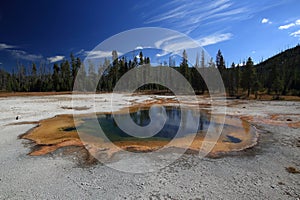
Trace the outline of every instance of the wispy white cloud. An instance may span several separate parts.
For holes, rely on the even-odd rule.
[[[83,49],[79,50],[79,51],[74,54],[76,55],[80,55],[84,54],[85,50]]]
[[[108,58],[112,57],[112,51],[104,51],[98,50],[95,50],[91,51],[85,51],[82,53],[85,57],[86,56],[90,59],[106,58]],[[117,55],[123,54],[120,52],[116,52],[119,54]]]
[[[275,3],[270,0],[266,0],[267,2],[254,1],[245,3],[244,1],[221,0],[209,1],[204,1],[176,0],[174,1],[170,1],[166,3],[163,0],[159,8],[149,12],[142,17],[146,18],[144,23],[149,24],[158,23],[162,26],[168,28],[174,29],[187,34],[192,34],[194,31],[202,29],[201,34],[205,35],[202,30],[207,29],[207,26],[212,24],[217,24],[220,26],[214,26],[220,28],[221,23],[224,28],[228,28],[228,23],[222,23],[223,22],[228,22],[239,21],[251,18],[256,13],[262,11],[271,7],[276,6],[283,2],[275,2]],[[264,23],[272,23],[270,20],[266,19],[264,21],[269,20]],[[213,27],[209,26],[208,29],[213,29]]]
[[[48,57],[47,60],[51,63],[52,63],[60,61],[64,59],[65,57],[66,56],[62,56],[56,55],[58,56]]]
[[[136,50],[140,50],[150,48],[154,48],[150,46],[138,46],[134,49]]]
[[[198,44],[194,42],[196,41],[190,40],[189,41],[186,37],[178,35],[174,35],[176,36],[170,36],[159,40],[154,43],[154,45],[157,49],[161,49],[165,52],[163,52],[157,56],[159,57],[163,56],[167,54],[169,53],[167,52],[171,52],[175,54],[185,49],[195,48],[198,47]]]
[[[233,35],[230,33],[224,33],[222,34],[215,34],[204,37],[199,39],[198,42],[199,42],[201,46],[206,46],[214,44],[225,41],[231,39]]]
[[[172,35],[174,36],[170,36],[159,40],[154,43],[154,46],[159,49],[162,49],[162,47],[169,43],[173,43],[174,41],[175,40],[180,38],[182,36],[176,35]]]
[[[101,58],[110,57],[112,56],[112,52],[108,51],[94,50],[96,51],[87,51],[86,54],[90,59]]]
[[[165,51],[157,55],[157,57],[165,56],[171,52],[176,54],[177,53],[185,49],[198,48],[196,47],[202,46],[206,46],[214,44],[225,41],[231,39],[233,35],[230,33],[215,33],[211,35],[210,35],[194,40],[190,40],[183,36],[177,35],[164,38],[155,42],[154,45],[157,49],[162,49]]]
[[[0,43],[0,50],[11,49],[18,47],[17,46],[5,44],[6,43]]]
[[[17,50],[9,50],[11,53],[11,55],[18,59],[28,60],[29,61],[33,61],[42,60],[43,58],[43,56],[41,55],[32,54],[25,52],[27,51]]]
[[[20,47],[16,45],[12,45],[4,43],[0,43],[0,50],[4,50],[10,53],[12,57],[13,57],[17,59],[31,61],[36,61],[43,60],[44,57],[40,54],[35,54],[29,53],[23,50],[17,49],[20,48]]]
[[[300,30],[299,30],[297,31],[296,31],[290,34],[290,36],[296,37],[300,37]]]
[[[158,53],[157,52],[156,57],[161,57],[167,55],[166,53]]]
[[[86,57],[88,56],[90,60],[91,59],[104,58],[108,58],[112,56],[112,51],[108,51],[94,50],[90,51],[83,49],[80,50],[74,54],[77,55],[78,55]],[[150,47],[138,46],[135,49],[135,50],[147,48],[151,48]],[[120,55],[122,54],[121,52],[117,52],[119,56]]]
[[[206,46],[229,40],[234,36],[230,33],[215,33],[211,35],[210,35],[200,38],[194,40],[190,39],[183,35],[177,35],[169,36],[159,40],[154,43],[155,48],[163,50],[162,52],[156,54],[156,57],[161,57],[179,54],[184,50],[189,50],[197,48],[199,48],[199,46]]]
[[[277,28],[281,30],[292,28],[291,27],[295,26],[295,23],[289,23],[291,24],[282,25]]]
[[[234,7],[232,3],[228,0],[218,0],[213,2],[197,1],[189,1],[176,1],[168,2],[166,6],[162,6],[163,8],[162,10],[158,9],[158,13],[152,13],[145,22],[146,24],[157,23],[161,23],[168,24],[171,28],[175,28],[188,34],[210,20],[218,20],[224,17],[229,16],[233,16],[245,12],[245,8],[238,8]],[[165,10],[166,7],[170,7],[167,12]]]
[[[145,48],[141,46],[140,46],[138,46],[134,49],[137,50],[141,50]]]
[[[170,20],[171,18],[171,20],[177,18],[179,18],[186,14],[184,11],[182,11],[186,6],[187,5],[182,5],[178,7],[165,13],[161,14],[157,16],[153,17],[146,21],[146,23],[151,23],[158,22],[166,20]]]
[[[300,24],[300,19],[299,19],[294,22],[287,24],[279,26],[278,29],[283,30],[288,29],[295,26],[299,26]]]

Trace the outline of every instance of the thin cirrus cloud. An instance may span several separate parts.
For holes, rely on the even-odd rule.
[[[278,27],[278,29],[283,30],[288,29],[296,25],[294,24],[296,23],[291,23],[289,24],[283,25]]]
[[[170,27],[188,34],[198,28],[202,25],[208,23],[232,16],[233,17],[246,11],[246,7],[237,7],[229,0],[219,0],[214,2],[196,1],[181,1],[177,0],[163,4],[160,9],[156,10],[162,14],[151,12],[145,21],[146,24],[158,23],[162,23]],[[167,12],[164,9],[169,8]]]
[[[296,31],[290,34],[290,36],[296,37],[300,37],[300,30],[299,30],[297,31]]]
[[[220,29],[227,29],[229,22],[237,21],[241,21],[253,17],[255,13],[260,12],[271,7],[276,6],[283,2],[276,2],[269,0],[264,1],[266,2],[254,1],[244,1],[224,0],[208,1],[200,0],[196,1],[184,0],[175,0],[175,1],[164,3],[160,3],[160,8],[154,10],[147,13],[143,15],[145,24],[159,24],[164,27],[174,29],[187,34],[192,34],[197,32],[201,30],[201,34],[205,36],[205,31],[207,34],[208,29],[212,29],[216,28]],[[271,23],[269,20],[265,23]],[[214,24],[214,26],[208,26]],[[213,30],[215,32],[219,30]],[[267,20],[266,18],[264,22]]]
[[[39,54],[40,55],[34,54],[32,54],[22,50],[16,49],[19,47],[15,45],[11,45],[4,43],[0,43],[0,50],[3,50],[9,52],[11,55],[12,56],[17,59],[31,61],[35,61],[42,60],[43,58],[43,56]]]
[[[149,48],[153,48],[153,46],[138,46],[134,48],[136,49],[134,50],[141,50]]]
[[[201,46],[206,46],[214,44],[225,41],[231,39],[233,35],[230,33],[224,33],[222,34],[215,34],[204,37],[199,39],[198,42],[199,42]]]
[[[294,22],[287,24],[279,26],[278,29],[283,30],[288,29],[295,26],[299,26],[300,24],[300,19],[299,19]]]
[[[5,44],[6,43],[0,43],[0,50],[4,50],[16,48],[17,46]]]
[[[168,55],[178,54],[183,50],[197,48],[200,46],[204,47],[205,46],[211,45],[231,39],[233,35],[230,33],[214,33],[214,34],[193,40],[194,39],[188,39],[185,37],[181,35],[175,35],[167,37],[164,38],[159,40],[154,43],[155,48],[164,50],[160,53],[156,54],[157,57],[162,57]]]
[[[91,59],[101,58],[110,57],[112,56],[112,52],[110,51],[103,51],[99,50],[96,50],[92,51],[87,51],[85,52],[87,56]]]
[[[81,55],[88,58],[89,59],[93,59],[108,58],[112,57],[112,51],[107,51],[97,50],[87,51],[83,49],[80,50],[80,51],[75,54],[77,55]],[[122,53],[120,52],[116,52],[119,54],[117,55],[121,55]]]
[[[56,55],[58,56],[48,57],[47,59],[50,63],[54,63],[60,61],[61,61],[66,57],[64,56]]]
[[[24,60],[33,61],[42,60],[43,58],[43,56],[41,55],[32,54],[25,52],[27,51],[19,50],[9,50],[12,56],[16,57],[15,58]]]

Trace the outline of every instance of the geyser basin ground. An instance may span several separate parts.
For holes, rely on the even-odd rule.
[[[208,128],[210,124],[213,126],[219,125],[219,116],[212,116],[207,112],[195,110],[194,106],[187,106],[182,108],[175,106],[161,106],[154,107],[154,115],[161,115],[165,112],[166,121],[161,130],[151,137],[147,137],[147,132],[136,133],[134,134],[145,136],[141,138],[133,137],[129,132],[128,134],[121,130],[116,123],[114,117],[122,118],[125,114],[122,110],[114,113],[99,113],[96,115],[89,114],[85,115],[78,115],[75,120],[80,125],[75,126],[73,116],[71,115],[60,115],[53,118],[40,121],[39,125],[21,137],[35,141],[38,146],[29,155],[43,155],[65,146],[83,146],[83,142],[90,153],[100,152],[109,158],[121,149],[134,152],[144,152],[153,151],[162,148],[172,141],[172,147],[179,148],[185,148],[191,152],[198,153],[203,142]],[[257,134],[255,128],[251,126],[248,122],[232,117],[226,116],[222,133],[218,139],[216,144],[208,156],[217,156],[221,153],[243,150],[256,144],[257,140]],[[130,117],[137,125],[145,127],[150,123],[149,110],[150,107],[132,107],[130,110]],[[98,124],[99,123],[105,135],[100,135]],[[196,117],[197,112],[200,112],[200,118]],[[97,118],[97,124],[94,123],[95,115]],[[196,131],[193,129],[197,123]],[[77,129],[80,133],[80,137],[78,136]],[[82,137],[84,137],[84,141],[81,141]],[[178,135],[179,128],[181,130]]]
[[[259,128],[259,142],[253,148],[235,153],[220,159],[202,159],[196,155],[184,155],[174,163],[156,172],[144,174],[133,174],[121,172],[100,164],[86,168],[81,166],[77,157],[78,153],[86,151],[83,147],[66,147],[45,156],[26,156],[30,151],[27,140],[18,140],[17,136],[33,128],[36,124],[13,125],[17,122],[24,122],[36,121],[41,124],[40,120],[52,118],[57,115],[68,114],[84,114],[93,112],[94,98],[95,95],[97,104],[101,105],[96,112],[104,112],[110,109],[110,94],[85,94],[76,96],[81,107],[92,107],[88,110],[63,109],[72,107],[72,95],[31,96],[26,93],[27,96],[1,98],[0,133],[0,160],[1,164],[0,177],[0,199],[56,199],[61,198],[68,199],[85,198],[98,199],[124,199],[130,197],[134,199],[149,199],[149,197],[160,199],[170,198],[177,199],[214,199],[218,198],[229,199],[286,199],[294,200],[299,198],[300,183],[299,174],[289,173],[286,168],[293,167],[300,171],[300,147],[299,124],[300,116],[299,112],[300,102],[290,101],[262,101],[228,100],[225,104],[217,101],[215,111],[226,106],[228,115],[244,119]],[[144,95],[133,96],[121,95],[114,100],[118,103],[117,110],[129,105],[145,104],[145,102],[170,101],[170,96]],[[200,107],[207,108],[211,98],[203,96],[198,96]],[[189,105],[192,103],[187,96],[184,104]],[[68,154],[70,149],[78,150],[72,154]],[[21,115],[20,120],[15,120],[16,115]],[[280,116],[274,120],[274,115]],[[115,156],[121,157],[119,153]],[[137,153],[138,156],[143,154]]]

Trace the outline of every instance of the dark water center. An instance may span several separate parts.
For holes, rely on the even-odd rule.
[[[213,125],[217,123],[210,121],[210,115],[200,110],[200,116],[198,110],[194,110],[191,108],[184,108],[169,106],[165,107],[161,106],[151,108],[147,107],[139,108],[129,114],[132,121],[137,125],[144,129],[133,129],[132,132],[141,137],[134,137],[130,132],[126,132],[121,129],[116,122],[115,118],[124,119],[126,114],[101,114],[97,115],[97,120],[101,127],[107,139],[113,142],[116,141],[143,140],[165,140],[169,141],[174,138],[178,138],[186,136],[190,134],[204,134],[211,123]],[[96,122],[90,118],[83,119],[84,123],[77,127],[78,130],[90,135],[104,137],[99,134],[99,125],[94,123]],[[239,129],[241,132],[242,127],[225,124],[224,127],[223,132],[235,130]],[[229,135],[225,137],[227,142],[236,143],[242,142],[240,139]],[[147,137],[148,133],[152,133],[158,126],[163,127],[155,134],[150,137]],[[64,130],[68,131],[69,127]],[[127,126],[131,126],[129,122]]]

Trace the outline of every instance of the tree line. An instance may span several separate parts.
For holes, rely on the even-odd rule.
[[[8,72],[0,68],[0,90],[8,92],[36,92],[59,91],[71,91],[73,87],[74,81],[77,73],[80,68],[82,69],[82,64],[80,58],[75,58],[72,53],[69,60],[71,61],[65,60],[59,64],[57,63],[54,64],[52,70],[42,63],[39,67],[34,63],[30,66],[18,65],[16,69],[13,69],[11,73]]]
[[[207,64],[205,61],[203,51],[200,58],[197,57],[196,62],[193,66],[189,66],[187,52],[183,51],[181,62],[178,66],[175,66],[175,61],[170,58],[169,64],[165,63],[163,64],[176,70],[184,76],[188,80],[195,91],[200,94],[204,93],[208,90],[204,80],[197,70],[208,71],[212,69],[218,69],[223,80],[228,95],[238,97],[243,95],[248,96],[253,93],[256,96],[260,93],[274,94],[274,96],[285,95],[300,95],[300,45],[280,53],[256,65],[255,66],[250,56],[242,65],[233,63],[229,66],[226,66],[221,50],[217,51],[215,62],[212,58]],[[72,91],[75,83],[78,90],[85,91],[91,91],[110,92],[121,77],[130,70],[144,64],[150,64],[150,58],[143,55],[142,51],[132,59],[129,60],[124,57],[118,57],[117,51],[112,51],[112,61],[105,59],[104,63],[100,67],[95,65],[89,60],[87,69],[78,56],[77,58],[71,53],[69,60],[66,59],[59,63],[54,63],[51,69],[45,65],[38,66],[34,63],[30,66],[20,65],[10,73],[0,68],[0,90],[10,92],[35,92],[58,91]],[[143,90],[160,90],[167,89],[162,86],[157,84],[147,84],[138,89]],[[145,76],[151,76],[151,74],[145,74]],[[177,84],[176,80],[170,80]],[[215,90],[218,89],[216,84]]]

